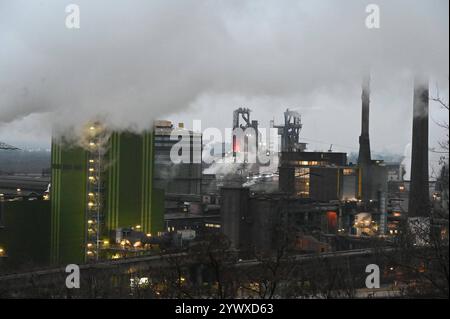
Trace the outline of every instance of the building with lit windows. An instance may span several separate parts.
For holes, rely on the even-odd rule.
[[[320,201],[355,199],[359,196],[358,191],[359,173],[358,168],[347,164],[347,158],[346,153],[330,152],[282,152],[281,157],[279,170],[280,174],[279,185],[281,191],[302,198],[308,198]]]

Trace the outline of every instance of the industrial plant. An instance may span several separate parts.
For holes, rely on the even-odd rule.
[[[418,298],[449,299],[449,202],[448,109],[448,35],[448,2],[437,0],[429,4],[364,4],[359,2],[319,5],[315,2],[207,1],[182,1],[177,4],[156,1],[99,5],[100,1],[79,1],[66,7],[61,16],[51,15],[61,9],[44,1],[25,10],[11,1],[0,8],[0,37],[5,44],[0,51],[0,287],[0,298],[71,298],[216,299],[383,299]]]
[[[358,259],[368,255],[375,245],[390,252],[408,230],[405,225],[425,225],[448,243],[448,225],[443,218],[432,218],[431,210],[439,205],[448,211],[448,190],[439,183],[428,181],[426,125],[428,92],[425,82],[417,82],[414,91],[414,112],[422,112],[423,116],[414,118],[412,170],[411,181],[404,179],[404,168],[401,162],[394,163],[372,158],[369,138],[370,82],[368,77],[363,81],[361,100],[361,130],[357,163],[348,162],[347,153],[309,151],[306,142],[302,142],[302,124],[300,112],[287,109],[284,114],[284,123],[280,125],[270,124],[277,131],[280,142],[277,152],[271,152],[259,133],[257,120],[251,120],[249,108],[238,108],[233,113],[231,148],[223,143],[221,154],[230,160],[213,165],[232,165],[227,175],[219,169],[216,174],[204,173],[212,166],[201,161],[203,150],[202,133],[185,129],[183,122],[175,126],[171,121],[157,120],[152,129],[141,133],[111,130],[100,121],[87,122],[77,140],[63,136],[54,137],[52,143],[50,176],[43,175],[39,177],[2,176],[0,180],[1,197],[0,210],[1,221],[0,238],[2,269],[18,269],[29,270],[69,264],[91,265],[122,260],[139,264],[141,259],[169,256],[174,253],[186,254],[210,237],[221,236],[229,245],[227,251],[235,255],[239,263],[256,260],[261,256],[271,256],[280,249],[280,241],[286,245],[286,256],[305,256],[331,254],[336,257],[353,251]],[[249,154],[262,152],[271,159],[268,163],[236,161],[240,157],[247,159]],[[188,151],[185,162],[173,163],[170,152],[177,146]],[[202,273],[195,273],[195,280],[209,282],[207,269]],[[2,149],[9,152],[17,151],[15,147],[2,143]],[[245,139],[239,138],[237,131],[245,133]],[[275,171],[267,171],[276,163]]]

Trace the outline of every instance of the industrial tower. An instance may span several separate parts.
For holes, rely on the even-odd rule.
[[[233,133],[237,129],[241,129],[245,132],[248,129],[253,129],[255,134],[256,152],[258,151],[259,136],[258,127],[258,121],[254,120],[250,120],[250,114],[251,110],[248,108],[237,108],[233,113]],[[237,135],[233,134],[233,156],[236,157],[237,153],[242,152],[248,152],[249,148],[248,141],[244,141],[244,145],[240,145]],[[246,133],[246,135],[252,133]]]
[[[408,213],[410,217],[429,217],[430,212],[429,193],[428,151],[429,119],[428,109],[429,105],[429,97],[428,78],[417,76],[414,81],[413,114],[412,150],[411,169],[411,181],[409,198]]]
[[[366,202],[370,199],[371,193],[371,168],[372,164],[370,147],[369,128],[370,97],[370,76],[366,76],[363,80],[362,87],[362,93],[361,97],[362,103],[361,134],[359,138],[359,148],[358,165],[360,169],[360,188],[359,192],[362,200]]]
[[[302,128],[301,117],[298,112],[287,109],[284,113],[284,125],[273,125],[273,127],[278,129],[278,134],[281,135],[281,152],[301,152],[305,151],[306,147],[306,143],[300,143],[300,132]]]
[[[153,188],[154,146],[154,134],[147,132],[140,134],[128,132],[110,132],[97,123],[85,127],[85,133],[78,143],[68,142],[63,139],[54,140],[52,144],[51,220],[51,260],[53,264],[90,262],[110,257],[111,252],[120,249],[117,245],[117,233],[124,229],[133,229],[149,236],[162,231],[164,226],[164,194],[159,190]]]

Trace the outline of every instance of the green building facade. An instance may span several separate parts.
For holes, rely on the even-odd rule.
[[[51,263],[56,264],[60,262],[80,262],[84,261],[85,253],[84,251],[86,234],[85,229],[86,222],[85,213],[87,202],[87,151],[78,146],[69,146],[62,142],[53,142],[51,154],[51,214]]]
[[[164,193],[159,190],[153,189],[154,146],[153,135],[149,132],[138,134],[126,132],[113,132],[106,141],[103,147],[104,151],[100,156],[94,155],[89,148],[75,147],[53,142],[52,148],[51,229],[51,258],[53,264],[66,263],[82,263],[87,261],[91,255],[98,254],[100,250],[90,249],[89,245],[97,249],[104,242],[110,242],[118,228],[133,228],[146,233],[155,234],[163,230],[164,222]],[[97,211],[99,218],[95,219]]]
[[[113,230],[122,227],[127,227],[129,228],[139,226],[142,232],[147,233],[155,233],[162,230],[163,218],[162,212],[157,210],[153,211],[153,204],[156,199],[152,185],[154,164],[153,166],[154,151],[152,134],[146,133],[139,135],[128,133],[113,133],[110,139],[110,147],[107,158],[109,167],[107,173],[107,190],[106,213],[105,220],[107,225],[106,229]]]

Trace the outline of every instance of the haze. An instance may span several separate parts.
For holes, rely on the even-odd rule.
[[[249,107],[262,127],[268,127],[270,119],[282,122],[282,112],[288,107],[302,113],[304,128],[301,135],[310,145],[311,150],[327,149],[334,143],[333,150],[357,151],[360,126],[360,85],[363,74],[370,69],[372,82],[370,135],[374,152],[404,153],[411,139],[412,115],[412,77],[417,71],[429,73],[431,94],[436,95],[435,85],[439,85],[441,97],[447,98],[449,60],[448,1],[287,1],[185,1],[128,1],[80,0],[69,2],[0,0],[0,140],[21,147],[49,147],[52,132],[60,132],[100,115],[112,127],[138,130],[150,127],[154,119],[167,118],[190,126],[193,119],[201,119],[204,127],[231,127],[232,110],[238,107]],[[65,6],[70,3],[78,3],[81,13],[81,29],[67,29],[65,25]],[[381,6],[380,29],[369,29],[365,27],[366,7],[371,2]],[[431,119],[442,120],[448,115],[435,104],[430,104]],[[431,122],[430,146],[446,134]]]

